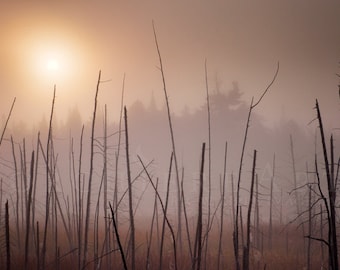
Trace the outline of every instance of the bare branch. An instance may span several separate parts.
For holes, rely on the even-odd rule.
[[[256,103],[252,105],[252,108],[255,108],[261,101],[265,95],[268,91],[275,81],[279,71],[279,61],[277,64],[277,68],[273,78],[272,80],[262,94],[259,99]]]

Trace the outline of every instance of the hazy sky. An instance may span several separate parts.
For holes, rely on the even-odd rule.
[[[27,1],[20,3],[0,2],[0,97],[1,113],[6,115],[14,96],[18,97],[13,117],[29,122],[41,119],[43,114],[48,117],[52,98],[53,84],[57,84],[56,114],[62,120],[71,106],[78,106],[84,121],[90,119],[98,71],[102,69],[102,80],[108,80],[101,85],[99,100],[100,106],[108,105],[111,119],[117,118],[123,75],[126,74],[126,105],[138,99],[149,102],[153,93],[159,107],[163,104],[164,97],[152,27],[152,19],[155,24],[164,65],[171,106],[176,113],[180,113],[186,105],[192,110],[205,103],[204,62],[207,58],[210,91],[214,91],[218,83],[221,92],[231,90],[233,80],[237,81],[246,101],[250,102],[252,96],[258,97],[273,76],[278,60],[280,64],[280,71],[276,82],[257,111],[271,121],[286,117],[293,117],[305,124],[315,117],[313,110],[315,98],[319,98],[324,115],[333,115],[334,124],[339,113],[338,78],[335,74],[340,72],[340,1],[321,1],[307,0],[299,1],[195,1],[63,1],[73,3],[59,3],[62,1]]]

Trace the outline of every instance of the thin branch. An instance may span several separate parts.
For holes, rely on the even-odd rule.
[[[1,137],[0,142],[0,147],[7,127],[10,117],[12,113],[13,108],[16,100],[16,98],[13,99],[15,100],[13,100],[11,108],[6,121]]]

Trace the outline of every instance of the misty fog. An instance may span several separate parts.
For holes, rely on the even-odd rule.
[[[264,0],[249,3],[225,0],[207,2],[185,1],[160,2],[148,1],[81,3],[46,3],[38,0],[31,3],[0,3],[0,110],[2,135],[0,145],[0,269],[7,269],[193,269],[324,269],[338,269],[337,234],[339,227],[338,205],[339,150],[340,4],[314,1],[284,1],[276,3]]]

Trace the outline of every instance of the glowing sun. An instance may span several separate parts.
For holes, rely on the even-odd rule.
[[[32,55],[32,60],[36,63],[35,68],[36,66],[36,73],[39,78],[51,83],[57,83],[63,81],[68,77],[71,72],[72,60],[72,56],[69,50],[63,46],[47,46],[43,46],[37,47],[34,51],[34,55]]]
[[[58,59],[54,58],[49,58],[46,63],[46,67],[48,71],[55,72],[59,71],[60,67],[60,63],[59,63]]]

